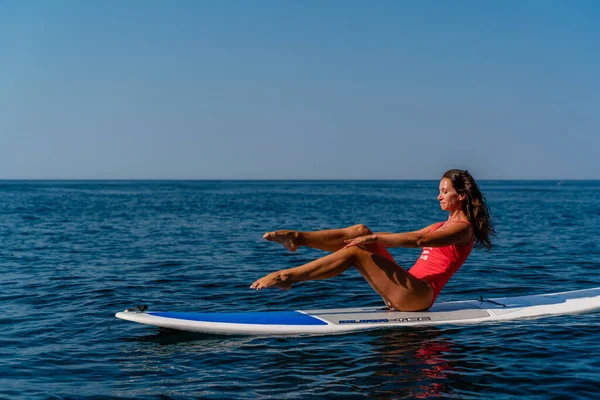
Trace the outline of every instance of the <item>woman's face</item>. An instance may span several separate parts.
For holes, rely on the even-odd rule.
[[[443,178],[440,182],[438,199],[440,202],[440,206],[442,210],[449,211],[453,211],[462,208],[462,204],[465,197],[463,195],[459,195],[454,188],[451,181],[447,178]]]

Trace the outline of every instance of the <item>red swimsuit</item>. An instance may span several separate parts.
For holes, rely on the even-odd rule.
[[[444,286],[463,264],[471,252],[474,242],[474,235],[467,246],[453,245],[442,247],[423,247],[421,255],[409,272],[409,273],[417,278],[422,279],[430,283],[434,292],[432,303],[433,304]],[[432,228],[430,232],[434,232],[442,226],[445,222],[441,222]],[[469,223],[465,221],[458,221],[460,222]]]

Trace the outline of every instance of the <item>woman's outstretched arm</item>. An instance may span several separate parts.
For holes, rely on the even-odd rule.
[[[470,242],[472,234],[472,229],[470,225],[461,223],[450,225],[444,229],[431,232],[433,225],[417,231],[401,233],[380,233],[358,237],[347,241],[348,243],[347,247],[351,247],[357,245],[377,242],[386,247],[403,247],[407,248],[430,247],[443,247],[455,244],[465,245]]]

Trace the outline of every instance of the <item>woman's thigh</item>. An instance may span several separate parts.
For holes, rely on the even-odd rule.
[[[429,308],[433,299],[433,290],[430,284],[412,275],[395,262],[387,250],[382,254],[381,249],[376,246],[370,245],[356,247],[355,251],[357,263],[355,267],[374,289],[377,292],[385,299],[390,302],[395,309],[402,311],[420,311]]]

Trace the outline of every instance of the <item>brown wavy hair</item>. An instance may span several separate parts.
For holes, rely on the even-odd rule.
[[[492,247],[490,236],[495,236],[496,233],[492,224],[490,212],[485,199],[474,179],[467,170],[452,169],[445,172],[443,176],[451,181],[454,188],[459,195],[465,196],[465,200],[463,204],[463,210],[466,214],[474,230],[475,242],[475,247],[490,250]]]

